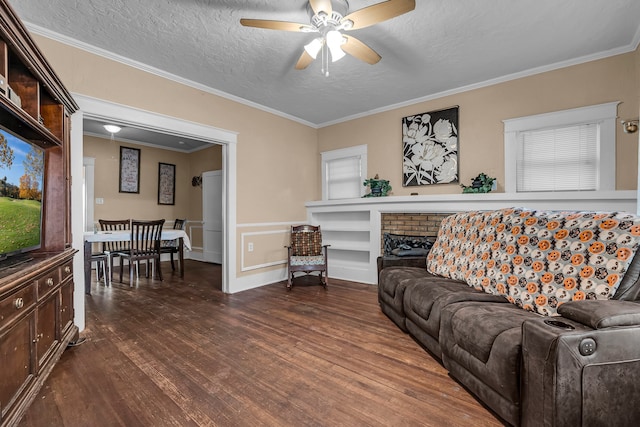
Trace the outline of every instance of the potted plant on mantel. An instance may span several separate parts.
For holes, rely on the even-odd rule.
[[[369,193],[362,197],[383,197],[388,195],[388,192],[392,190],[392,188],[388,180],[380,179],[377,173],[374,178],[370,178],[364,181],[363,185],[366,187],[368,186],[370,191]]]
[[[460,184],[463,189],[463,193],[488,193],[492,191],[495,180],[495,178],[492,178],[481,172],[477,177],[472,180],[472,186],[465,186],[464,184]]]

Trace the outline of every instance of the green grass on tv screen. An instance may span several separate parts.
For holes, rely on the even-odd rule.
[[[0,197],[0,254],[14,252],[22,248],[37,246],[40,242],[40,228],[41,202],[32,200],[28,200],[14,199],[6,197]]]

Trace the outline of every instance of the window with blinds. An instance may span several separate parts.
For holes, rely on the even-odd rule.
[[[328,179],[327,184],[328,199],[336,199],[355,198],[360,197],[360,189],[363,180],[361,176],[361,160],[358,155],[357,157],[353,157],[333,160],[326,162],[327,174]]]
[[[525,192],[614,191],[616,187],[616,130],[618,101],[503,120],[504,124],[504,140],[505,178],[504,187],[506,193]]]
[[[520,132],[518,136],[517,175],[517,192],[540,191],[581,191],[598,189],[598,182],[599,124],[583,124],[553,129]]]
[[[323,189],[323,200],[329,200],[355,198],[361,197],[364,193],[364,189],[363,182],[366,178],[367,152],[367,145],[360,145],[362,146],[351,147],[343,149],[329,151],[321,153],[322,161]]]

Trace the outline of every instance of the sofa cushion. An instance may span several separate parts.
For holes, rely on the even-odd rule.
[[[405,298],[404,302],[406,315],[434,338],[439,339],[441,311],[450,304],[464,301],[507,302],[504,297],[485,293],[466,286],[463,282],[441,277],[432,276],[413,280],[415,285],[405,292]]]
[[[403,304],[404,294],[407,287],[413,286],[414,281],[422,277],[431,276],[425,268],[409,267],[389,267],[382,270],[379,277],[378,296],[378,301],[383,312],[402,330],[406,332],[405,319],[405,313]]]
[[[432,277],[424,268],[410,267],[389,267],[382,270],[379,282],[379,292],[383,293],[393,298],[395,297],[397,292],[404,289],[402,283],[407,280],[414,280],[428,276]]]
[[[502,295],[520,307],[545,315],[557,315],[557,307],[566,301],[589,299],[610,299],[615,293],[635,253],[640,241],[640,218],[632,214],[620,213],[534,211],[522,209],[505,210],[501,223],[496,227],[498,243],[492,253],[493,264],[487,263],[485,292]]]
[[[484,384],[502,398],[495,401],[509,401],[509,407],[516,408],[520,406],[520,374],[522,334],[522,324],[527,320],[540,318],[540,316],[521,309],[511,304],[499,304],[479,302],[462,302],[447,306],[443,311],[441,323],[442,327],[440,338],[444,365],[457,377],[463,372],[477,380],[471,381],[466,378],[458,378],[476,394],[487,396],[486,390],[474,389],[473,384]],[[505,402],[494,404],[488,401],[486,403],[495,410],[499,410]],[[507,416],[500,410],[501,416]]]
[[[507,331],[514,329],[519,330],[524,321],[535,318],[531,313],[521,310],[511,310],[514,306],[497,307],[485,304],[477,304],[477,306],[467,307],[457,311],[452,317],[451,329],[453,333],[452,339],[455,344],[462,348],[472,356],[483,363],[487,362],[492,351],[496,338]],[[511,344],[519,345],[519,339],[515,342]]]

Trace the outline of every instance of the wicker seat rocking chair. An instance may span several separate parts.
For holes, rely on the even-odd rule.
[[[287,291],[292,289],[295,272],[301,272],[307,275],[313,272],[319,272],[319,277],[321,285],[326,288],[328,283],[327,270],[327,248],[331,245],[322,245],[322,236],[320,226],[304,225],[300,225],[291,227],[291,241],[290,246],[286,246],[288,253],[288,272]]]

